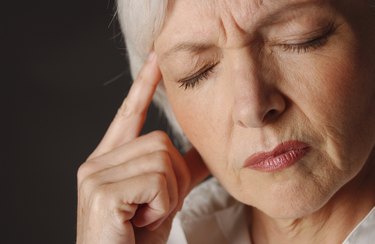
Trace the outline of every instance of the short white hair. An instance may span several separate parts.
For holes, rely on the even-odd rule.
[[[173,0],[117,0],[117,13],[121,28],[125,38],[127,53],[129,59],[131,72],[133,79],[137,76],[150,51],[152,51],[154,42],[162,29],[168,10],[173,2]],[[187,138],[184,134],[174,115],[165,93],[165,89],[161,81],[155,93],[153,100],[157,107],[163,111],[172,129],[172,131],[183,151],[186,151],[191,145]],[[367,0],[370,7],[375,9],[375,0]]]
[[[127,53],[129,59],[131,72],[133,78],[134,80],[144,63],[150,51],[152,51],[154,41],[160,33],[164,23],[168,9],[172,3],[172,1],[164,0],[117,0],[117,13],[121,29],[125,38]],[[157,107],[163,111],[170,125],[177,144],[180,146],[182,151],[185,151],[191,147],[191,145],[181,128],[176,119],[166,96],[164,86],[162,82],[160,82],[154,95],[153,100]]]

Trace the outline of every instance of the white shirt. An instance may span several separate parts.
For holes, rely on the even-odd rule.
[[[248,233],[245,210],[245,205],[237,201],[226,192],[220,185],[216,179],[212,178],[195,188],[186,198],[182,209],[176,216],[173,222],[171,232],[167,244],[252,244]],[[375,243],[375,206],[370,212],[353,230],[342,244],[366,244]]]

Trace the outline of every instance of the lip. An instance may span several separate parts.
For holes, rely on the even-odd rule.
[[[263,172],[274,172],[288,167],[294,164],[303,157],[307,154],[310,148],[306,143],[299,141],[288,141],[282,143],[275,147],[272,151],[266,152],[259,152],[252,155],[244,161],[244,167],[252,169]]]

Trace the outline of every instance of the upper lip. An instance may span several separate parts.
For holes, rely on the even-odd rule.
[[[309,147],[306,143],[299,141],[293,140],[295,141],[289,141],[283,142],[276,146],[272,151],[264,152],[259,152],[252,154],[249,158],[245,160],[244,165],[244,167],[246,167],[259,164],[269,158],[277,157],[278,156],[287,152],[295,150],[303,150],[308,148]]]

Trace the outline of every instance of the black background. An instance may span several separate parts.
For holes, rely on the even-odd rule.
[[[1,117],[3,131],[1,168],[2,188],[1,207],[2,205],[1,243],[74,243],[76,223],[76,173],[79,166],[99,142],[128,91],[131,81],[123,43],[115,13],[113,0],[74,0],[54,1],[40,0],[42,1],[8,1],[2,8],[5,18],[2,37],[3,48],[2,63],[2,113]],[[166,126],[166,121],[154,107],[151,107],[143,134]]]

